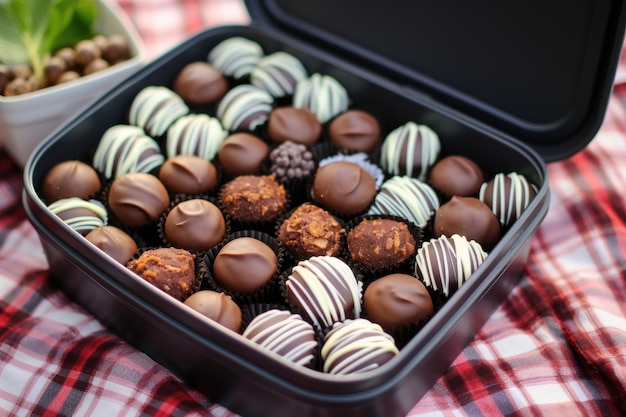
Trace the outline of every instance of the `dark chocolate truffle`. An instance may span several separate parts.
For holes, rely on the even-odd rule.
[[[344,233],[344,229],[337,219],[325,210],[312,204],[305,203],[293,211],[288,218],[283,221],[278,230],[277,237],[296,259],[306,259],[312,256],[335,256],[339,254],[342,248],[342,237]]]
[[[138,249],[136,242],[132,237],[122,230],[114,226],[103,226],[92,230],[84,237],[90,242],[119,263],[125,265],[132,257]]]
[[[376,184],[374,178],[364,169],[357,163],[342,161],[338,161],[329,163],[317,169],[313,183],[312,190],[312,195],[313,199],[330,210],[341,215],[352,215],[360,213],[368,209],[373,201],[376,194]]]
[[[174,194],[180,193],[185,194],[198,194],[207,192],[213,190],[218,184],[218,175],[216,167],[210,162],[197,156],[191,155],[178,155],[166,160],[159,170],[158,177],[168,191]]]
[[[477,197],[480,188],[485,179],[479,166],[469,158],[459,155],[452,155],[443,158],[436,163],[431,170],[427,182],[444,195],[448,197],[456,196],[471,197]]]
[[[267,133],[269,138],[274,141],[279,142],[291,141],[302,144],[309,147],[315,144],[319,140],[322,130],[322,126],[315,115],[309,109],[287,106],[274,109],[270,114],[267,126]]]
[[[235,133],[227,137],[222,144],[217,154],[217,157],[224,171],[233,176],[244,175],[253,175],[260,174],[265,160],[269,153],[269,145],[257,136],[247,133],[242,132]]]
[[[364,309],[367,314],[368,319],[378,324],[388,332],[398,328],[406,329],[421,323],[433,314],[433,303],[431,297],[423,283],[415,277],[407,274],[395,273],[378,278],[366,287],[363,296]]]
[[[537,189],[535,185],[530,183],[523,175],[513,172],[507,174],[499,173],[490,181],[483,183],[479,192],[479,199],[488,205],[499,220],[501,225],[505,227],[511,226],[521,215],[528,206],[537,193]]]
[[[242,293],[248,293],[257,290],[270,281],[277,271],[277,257],[274,251],[266,243],[251,237],[239,237],[228,242],[220,249],[213,263],[213,276],[216,282],[227,290]]]
[[[450,236],[454,234],[459,234],[464,236],[469,240],[474,240],[481,244],[482,247],[486,249],[492,248],[497,242],[500,236],[500,225],[497,218],[488,206],[476,197],[464,197],[454,196],[452,199],[442,205],[435,214],[433,231],[436,238],[443,235]]]
[[[179,72],[173,83],[173,90],[186,102],[190,105],[204,107],[218,102],[224,95],[228,89],[228,82],[223,74],[207,62],[201,61],[196,61],[188,64]]]
[[[243,175],[235,178],[225,184],[220,190],[221,206],[222,210],[234,220],[241,222],[263,223],[275,221],[278,217],[284,213],[287,208],[287,196],[284,187],[280,184],[271,176],[265,176]]]
[[[150,174],[142,173],[127,173],[115,179],[111,184],[108,195],[108,207],[120,222],[125,225],[131,227],[136,227],[145,225],[156,220],[166,210],[170,203],[169,195],[165,187],[158,178]]]
[[[339,115],[331,121],[328,127],[328,134],[331,142],[335,143],[341,149],[359,152],[371,153],[382,142],[381,129],[378,120],[371,114],[363,110],[351,109]]]
[[[401,264],[415,254],[416,242],[407,225],[403,222],[391,219],[382,218],[366,219],[362,220],[347,233],[347,246],[351,259],[367,269],[372,270],[387,268]]]
[[[313,367],[314,353],[317,347],[317,343],[314,328],[299,315],[283,310],[271,309],[260,314],[252,320],[243,332],[244,337],[296,364],[307,367]]]
[[[270,173],[275,176],[276,180],[281,183],[286,183],[292,181],[304,180],[310,177],[316,169],[315,160],[312,152],[304,145],[289,141],[282,143],[271,151],[269,156],[270,164]]]
[[[393,338],[388,334],[377,324],[373,323],[366,319],[362,318],[354,320],[348,320],[335,324],[331,330],[325,336],[321,351],[321,356],[323,363],[323,371],[334,375],[347,375],[367,372],[378,368],[396,356],[399,352]]]
[[[42,193],[44,198],[48,204],[63,198],[76,197],[87,199],[94,196],[101,189],[101,181],[95,169],[86,163],[76,160],[70,160],[56,164],[45,176],[42,186]]]
[[[184,304],[203,315],[233,331],[240,332],[242,321],[242,313],[240,307],[227,295],[223,293],[210,290],[201,290],[194,293],[184,300]]]
[[[224,217],[218,207],[209,201],[202,199],[191,199],[180,202],[169,211],[164,221],[163,232],[166,240],[173,246],[189,250],[204,251],[209,249],[220,242],[224,238],[226,231],[226,226]]]
[[[137,259],[130,260],[127,264],[127,268],[151,284],[178,300],[183,301],[192,294],[197,283],[196,279],[194,255],[183,249],[168,247],[145,250]]]

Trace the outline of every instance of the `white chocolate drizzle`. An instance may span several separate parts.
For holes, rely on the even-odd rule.
[[[257,43],[251,40],[241,37],[231,37],[217,44],[209,53],[207,57],[207,61],[220,72],[227,76],[231,76],[234,78],[239,79],[250,74],[252,70],[256,67],[259,61],[264,54],[262,47]]]
[[[275,52],[260,59],[256,68],[251,72],[250,77],[251,83],[267,91],[273,96],[277,98],[293,94],[296,83],[307,77],[308,74],[302,63],[294,56],[285,52]]]
[[[206,160],[210,161],[214,158],[223,142],[228,135],[228,131],[223,128],[219,120],[206,114],[189,114],[180,118],[170,126],[167,132],[166,145],[166,154],[169,159],[178,155],[190,155],[197,156]]]
[[[266,122],[272,109],[274,99],[266,90],[250,84],[243,84],[233,88],[227,92],[220,102],[217,109],[216,114],[225,129],[232,131],[246,130],[251,131],[260,126]]]
[[[99,227],[106,225],[108,218],[106,208],[100,201],[94,200],[87,200],[77,197],[70,197],[68,198],[60,199],[50,204],[48,208],[51,212],[63,220],[69,227],[78,232],[83,234]],[[64,213],[72,210],[85,210],[94,214],[88,215],[65,217]]]
[[[409,121],[393,130],[388,134],[382,144],[380,162],[382,168],[389,173],[393,175],[404,175],[417,178],[423,181],[426,179],[427,172],[436,161],[439,155],[441,147],[440,141],[437,133],[428,126]],[[421,157],[420,161],[415,161],[416,151],[419,147],[418,153]],[[403,153],[402,151],[403,147],[407,150]]]
[[[141,90],[134,99],[131,105],[129,113],[129,123],[136,126],[143,128],[146,133],[153,137],[158,137],[164,134],[169,126],[178,118],[188,113],[189,109],[181,97],[167,87],[161,86],[148,86]]]
[[[510,225],[521,216],[522,212],[528,207],[532,198],[536,195],[537,189],[533,184],[529,183],[523,175],[513,172],[507,174],[501,173],[496,174],[490,182],[483,183],[479,191],[479,199],[489,205],[493,212],[498,218],[502,226],[506,226]],[[489,185],[491,185],[491,193],[488,195]]]
[[[294,107],[307,109],[314,113],[320,123],[325,123],[339,114],[347,110],[349,103],[349,97],[347,91],[336,79],[328,75],[324,75],[317,73],[313,73],[310,77],[300,80],[295,86],[292,104]]]

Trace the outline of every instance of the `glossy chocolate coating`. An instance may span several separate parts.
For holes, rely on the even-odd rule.
[[[413,276],[400,273],[395,273],[378,278],[365,288],[363,298],[364,308],[369,319],[387,330],[393,329],[397,326],[404,327],[418,324],[433,314],[433,303],[431,297],[423,283]]]
[[[353,151],[369,153],[375,150],[378,145],[382,142],[381,129],[378,120],[371,114],[362,110],[353,109],[345,112],[339,115],[331,121],[328,127],[328,134],[331,141],[341,148]]]
[[[104,206],[100,201],[94,200],[87,200],[77,197],[70,197],[68,198],[60,199],[48,205],[48,209],[74,230],[83,235],[98,227],[106,225],[108,220],[107,212]]]
[[[431,170],[427,182],[433,187],[448,197],[456,196],[471,197],[477,197],[480,188],[485,179],[479,166],[474,162],[468,158],[460,155],[452,155],[443,158],[436,163]]]
[[[274,109],[270,114],[267,126],[267,133],[270,139],[277,142],[282,142],[289,141],[302,144],[309,147],[317,143],[321,135],[322,127],[314,113],[307,109],[287,106]]]
[[[127,173],[115,179],[111,184],[108,196],[108,207],[121,223],[127,226],[136,227],[144,225],[155,220],[166,210],[170,203],[169,195],[165,187],[158,178],[150,174],[142,173]]]
[[[481,244],[482,247],[486,249],[492,248],[497,242],[500,236],[500,225],[498,219],[487,205],[477,198],[473,197],[464,197],[454,196],[440,207],[435,214],[433,231],[436,238],[443,235],[449,236],[456,234],[463,235],[469,240],[474,240]]]
[[[358,164],[352,162],[339,161],[329,163],[319,168],[316,173],[312,188],[312,196],[314,200],[328,208],[330,210],[342,215],[351,215],[360,213],[366,210],[371,204],[376,194],[376,186],[374,178]]]
[[[223,239],[226,232],[226,226],[224,218],[218,207],[209,201],[201,199],[190,199],[179,203],[169,211],[165,219],[163,231],[166,239],[171,245],[189,250],[204,251],[209,249],[220,242]]]
[[[178,74],[173,83],[173,90],[186,102],[192,106],[207,106],[215,103],[221,99],[228,90],[228,83],[224,75],[207,62],[202,61],[198,61],[187,64]]]
[[[537,193],[537,188],[526,179],[523,175],[513,172],[507,174],[501,173],[496,174],[493,179],[482,184],[479,193],[479,199],[487,204],[497,217],[503,227],[507,227],[511,225],[520,217],[522,213],[528,206]]]
[[[109,225],[96,228],[88,233],[85,238],[99,249],[111,257],[117,262],[124,265],[129,261],[138,249],[136,242],[132,237],[122,230],[114,226]]]
[[[271,280],[277,271],[277,257],[274,251],[266,244],[257,239],[250,237],[240,237],[232,240],[222,247],[215,258],[213,265],[213,274],[215,281],[228,290],[245,293],[255,291]]]
[[[166,160],[159,170],[158,177],[165,187],[172,193],[196,194],[206,192],[214,189],[218,183],[218,175],[216,167],[210,162],[197,156],[189,155],[178,155]]]
[[[364,219],[348,232],[346,240],[349,253],[352,260],[371,270],[390,267],[404,262],[416,252],[416,242],[406,224],[392,219]]]
[[[203,315],[233,331],[238,332],[240,331],[242,320],[242,313],[240,307],[227,295],[223,293],[210,290],[201,290],[194,293],[185,300],[184,304]]]
[[[76,197],[87,199],[94,196],[101,189],[101,182],[97,172],[89,165],[83,162],[76,160],[71,160],[62,162],[54,166],[45,176],[42,186],[42,193],[44,198],[48,204],[63,198]]]
[[[222,144],[217,154],[217,157],[224,171],[233,176],[244,175],[251,175],[260,174],[263,164],[269,153],[269,145],[257,136],[247,133],[242,132],[235,133],[227,137]]]
[[[141,127],[146,133],[152,137],[159,137],[164,134],[171,125],[179,118],[189,113],[189,108],[181,97],[173,91],[166,87],[162,86],[147,86],[140,91],[134,98],[130,108],[128,118],[129,124]]]
[[[297,82],[307,77],[307,72],[300,60],[291,54],[282,51],[278,51],[263,57],[259,61],[256,67],[250,72],[250,82],[255,85],[264,89],[277,98],[292,95]]]
[[[241,84],[229,90],[219,103],[217,108],[216,113],[224,128],[232,132],[239,131],[253,131],[266,123],[272,110],[274,103],[274,98],[265,90],[250,84]]]
[[[380,165],[386,172],[392,175],[405,175],[416,178],[424,181],[429,170],[437,160],[441,148],[441,144],[437,133],[428,126],[409,121],[403,125],[399,126],[387,135],[382,144],[380,156]]]

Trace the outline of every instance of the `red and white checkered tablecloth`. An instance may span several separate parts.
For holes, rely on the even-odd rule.
[[[523,278],[441,378],[410,411],[410,416],[450,417],[483,415],[536,416],[626,416],[626,55],[623,55],[607,114],[600,131],[587,148],[567,160],[548,164],[552,194],[549,212],[533,240],[530,256]],[[21,202],[22,172],[4,153],[0,153],[0,416],[230,416],[234,414],[190,388],[143,353],[125,343],[48,282],[47,262],[36,234],[27,219]],[[250,20],[241,2],[233,0],[118,0],[135,24],[147,45],[149,58],[153,58],[194,33],[214,24],[246,23]]]

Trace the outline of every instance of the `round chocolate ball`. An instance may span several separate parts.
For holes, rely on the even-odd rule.
[[[78,160],[70,160],[59,163],[52,168],[46,175],[43,182],[42,189],[43,196],[48,204],[63,198],[76,197],[87,199],[95,195],[101,189],[101,182],[98,174],[94,168],[87,164]]]
[[[484,181],[484,177],[480,168],[475,162],[468,158],[460,155],[450,155],[439,160],[431,169],[427,182],[433,187],[448,197],[456,196],[471,197],[477,197],[481,186]]]
[[[267,133],[270,139],[277,142],[282,142],[289,141],[302,144],[309,147],[315,144],[320,138],[322,127],[314,113],[307,109],[287,106],[274,109],[270,114],[267,126]]]
[[[486,249],[490,249],[496,244],[500,237],[500,225],[498,219],[487,205],[476,197],[466,197],[454,196],[437,210],[435,215],[433,231],[436,237],[444,236],[451,236],[454,234],[464,235],[468,240],[474,240],[479,243]]]
[[[240,331],[242,320],[242,315],[240,307],[227,295],[223,293],[210,290],[199,290],[184,300],[184,304],[203,315],[233,331],[238,332]]]
[[[217,154],[217,157],[224,171],[233,176],[246,175],[253,175],[261,173],[262,166],[269,153],[269,145],[257,136],[243,132],[235,133],[227,137],[222,144]]]
[[[204,251],[209,249],[221,241],[226,233],[226,226],[224,218],[218,207],[209,201],[201,199],[192,199],[180,202],[170,210],[166,217],[164,224],[164,235],[168,242],[174,246],[189,250]]]
[[[184,101],[193,106],[206,106],[211,105],[219,101],[228,90],[228,83],[224,75],[207,62],[202,61],[198,61],[187,64],[178,74],[173,83],[173,89]]]
[[[218,175],[216,167],[210,162],[204,159],[194,155],[178,155],[167,159],[159,169],[158,177],[167,189],[172,193],[196,194],[206,192],[215,188],[218,183]]]
[[[343,149],[360,152],[371,153],[382,141],[381,129],[378,121],[374,116],[367,112],[362,110],[353,109],[342,113],[331,121],[328,127],[328,133],[330,140],[338,146]]]
[[[115,179],[110,186],[108,197],[108,205],[110,210],[122,224],[131,227],[136,227],[148,224],[150,222],[155,220],[166,210],[170,203],[169,195],[165,187],[158,178],[150,174],[136,172],[124,174]]]
[[[111,257],[117,262],[124,265],[129,261],[138,249],[136,242],[132,237],[122,230],[114,226],[107,225],[94,229],[87,234],[85,238],[99,249]]]

